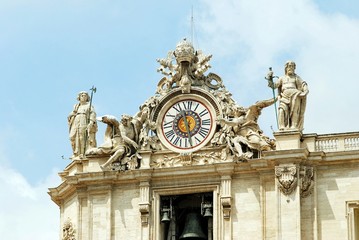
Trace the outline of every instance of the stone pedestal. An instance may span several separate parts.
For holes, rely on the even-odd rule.
[[[275,131],[274,136],[276,140],[276,150],[282,150],[297,149],[301,147],[301,143],[302,133],[298,131],[285,131],[281,132],[276,132]]]

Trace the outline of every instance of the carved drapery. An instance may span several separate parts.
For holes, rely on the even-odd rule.
[[[284,195],[290,195],[294,190],[297,186],[298,179],[297,176],[297,166],[295,165],[290,165],[286,166],[276,166],[275,169],[275,174],[277,183],[280,190]]]
[[[76,232],[74,227],[72,223],[70,218],[68,218],[63,225],[62,230],[63,234],[62,235],[62,240],[76,240],[75,234]]]

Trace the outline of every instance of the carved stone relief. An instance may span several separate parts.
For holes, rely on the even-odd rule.
[[[108,160],[100,167],[104,170],[125,171],[141,168],[141,151],[150,151],[155,152],[163,150],[168,150],[161,141],[158,134],[160,126],[156,119],[158,114],[166,102],[170,101],[173,92],[207,95],[208,99],[213,99],[206,104],[217,105],[213,108],[220,110],[215,117],[213,138],[206,145],[217,149],[211,152],[180,154],[176,156],[165,156],[161,159],[154,160],[149,164],[155,168],[191,165],[199,165],[217,163],[225,161],[243,162],[260,157],[261,151],[270,151],[275,149],[275,140],[264,135],[257,122],[263,108],[270,106],[274,103],[274,99],[259,101],[246,108],[239,105],[234,101],[231,94],[225,87],[220,77],[214,73],[204,74],[211,67],[209,63],[212,55],[206,55],[200,50],[195,50],[190,42],[183,40],[177,45],[175,50],[168,52],[167,57],[156,60],[161,66],[156,70],[165,76],[159,81],[156,94],[144,102],[134,116],[122,115],[121,120],[111,115],[105,115],[96,119],[107,125],[104,143],[98,146],[94,145],[87,149],[84,156],[108,156]],[[89,118],[94,122],[95,111]],[[69,118],[70,123],[76,115],[72,114]]]
[[[275,174],[277,183],[280,190],[284,195],[289,195],[294,191],[297,186],[297,180],[298,182],[297,173],[297,166],[295,165],[289,165],[287,166],[276,166],[275,169]]]
[[[209,152],[197,153],[181,154],[173,156],[164,155],[164,157],[159,159],[154,160],[152,164],[151,163],[151,167],[157,168],[172,167],[180,166],[197,165],[211,164],[216,163],[228,161],[228,158],[226,158],[223,152],[227,149],[223,149],[222,151],[216,152]]]
[[[301,182],[300,187],[300,193],[303,198],[307,197],[312,193],[314,184],[314,168],[310,166],[301,166],[300,177]]]
[[[298,184],[298,170],[299,172],[299,178],[300,196],[304,198],[309,196],[312,193],[314,184],[314,167],[309,166],[286,165],[288,166],[275,166],[275,174],[279,189],[285,195],[290,195],[294,191]]]
[[[75,235],[76,232],[70,218],[68,218],[63,225],[62,230],[62,240],[76,240]]]

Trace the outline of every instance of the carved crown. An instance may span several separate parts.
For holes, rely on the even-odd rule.
[[[174,54],[176,58],[177,63],[180,63],[186,61],[191,63],[195,58],[195,52],[194,48],[190,42],[187,42],[186,37],[185,39],[178,43],[174,52]]]

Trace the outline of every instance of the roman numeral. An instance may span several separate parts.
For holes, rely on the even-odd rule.
[[[171,141],[175,135],[175,132],[172,130],[171,130],[167,132],[166,131],[165,135],[167,139],[170,139],[171,137]]]
[[[178,135],[175,140],[174,139],[173,144],[178,146],[178,142],[180,147],[181,146],[182,140]]]
[[[171,108],[173,108],[178,112],[182,111],[182,109],[180,105],[181,104],[176,104],[176,105]]]
[[[202,120],[202,125],[210,125],[210,119],[204,119],[206,120]]]
[[[167,128],[171,128],[172,126],[173,121],[169,121],[171,122],[164,123],[163,128],[166,129]],[[203,124],[203,123],[202,122],[202,124]]]
[[[191,110],[193,103],[192,101],[188,101],[187,104],[187,109]]]
[[[197,107],[198,109],[199,104],[198,102],[194,110],[192,111],[196,111]]]
[[[204,138],[206,137],[209,131],[209,129],[205,128],[201,128],[198,133]]]
[[[203,111],[199,113],[199,116],[202,117],[210,112],[207,111],[207,109],[204,109]]]

